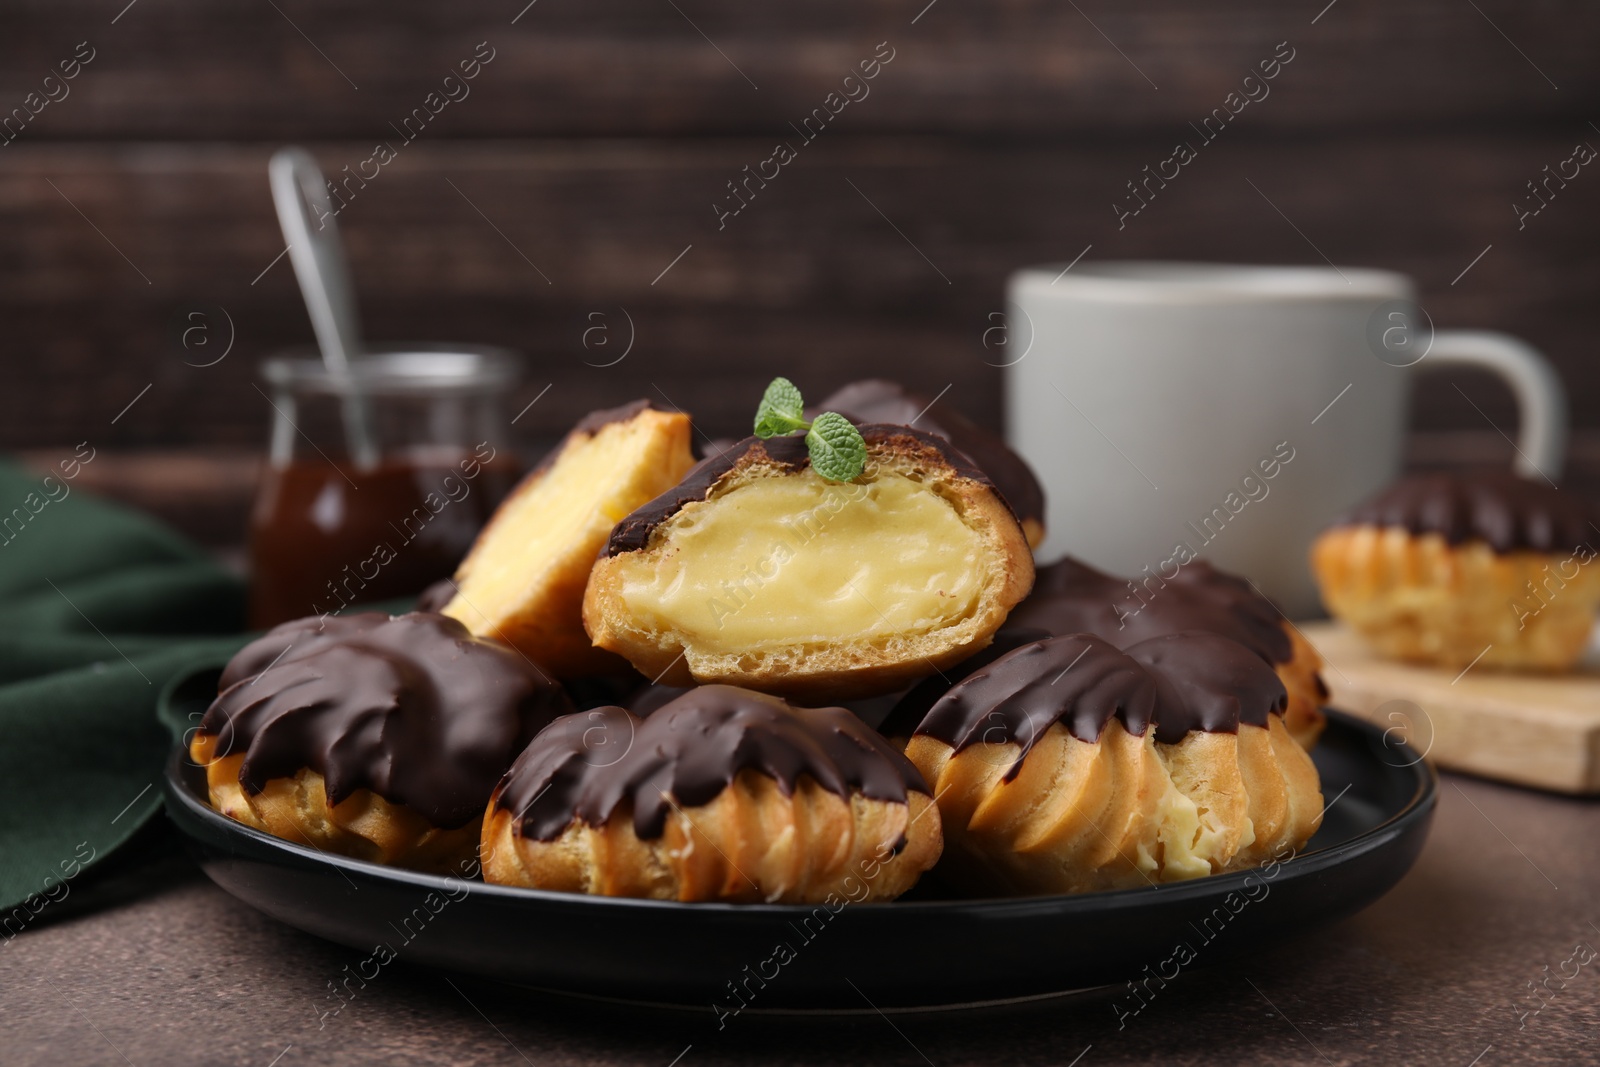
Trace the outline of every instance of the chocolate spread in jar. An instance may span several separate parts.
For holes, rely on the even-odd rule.
[[[473,452],[448,448],[417,448],[385,455],[373,469],[362,470],[346,459],[298,458],[284,466],[267,467],[250,520],[250,625],[259,629],[292,619],[341,611],[352,605],[414,595],[452,573],[495,507],[513,487],[522,467],[509,450],[481,443]]]

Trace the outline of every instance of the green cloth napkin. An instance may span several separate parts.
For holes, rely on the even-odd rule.
[[[15,932],[51,903],[70,894],[71,879],[112,854],[162,809],[160,774],[172,740],[155,713],[164,686],[201,663],[223,663],[244,641],[244,590],[242,581],[155,520],[83,494],[60,476],[48,479],[0,463],[0,938]]]

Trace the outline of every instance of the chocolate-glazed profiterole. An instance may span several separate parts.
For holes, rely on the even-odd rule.
[[[617,520],[675,484],[695,462],[689,449],[690,421],[685,413],[657,411],[647,399],[590,414],[574,426],[563,441],[522,481],[490,519],[455,575],[455,591],[440,610],[463,621],[475,634],[504,640],[563,679],[615,672],[627,667],[617,656],[594,648],[583,628],[582,601],[591,566]]]
[[[1038,548],[1046,535],[1043,489],[1029,465],[998,436],[986,430],[949,405],[936,407],[937,399],[906,390],[900,383],[881,379],[865,379],[842,387],[808,412],[808,419],[823,411],[835,411],[855,422],[908,425],[950,440],[988,475],[1018,516],[1031,547]]]
[[[933,706],[917,728],[906,751],[934,789],[948,846],[941,872],[976,891],[1083,892],[1178,880],[1249,867],[1306,842],[1320,823],[1322,805],[1316,767],[1284,727],[1285,687],[1257,654],[1218,633],[1190,631],[1149,639],[1123,651],[1093,634],[1071,634],[1026,644],[969,675]]]
[[[1452,546],[1480,540],[1500,554],[1522,551],[1568,554],[1579,544],[1591,541],[1600,533],[1600,508],[1582,496],[1560,490],[1546,482],[1523,478],[1506,471],[1486,471],[1475,473],[1432,473],[1403,478],[1347,512],[1333,523],[1332,528],[1359,527],[1401,528],[1413,534],[1438,534]]]
[[[458,621],[438,615],[365,613],[283,624],[241,650],[223,673],[218,694],[191,742],[191,756],[206,769],[211,802],[222,814],[286,840],[381,863],[441,871],[474,854],[484,805],[502,773],[540,728],[574,709],[561,688],[519,654],[499,643],[474,638]]]
[[[1312,546],[1312,566],[1329,612],[1357,630],[1384,656],[1458,669],[1469,664],[1491,668],[1565,670],[1577,661],[1586,647],[1600,597],[1600,568],[1592,565],[1600,539],[1600,506],[1547,484],[1496,471],[1471,474],[1429,474],[1406,477],[1340,517]]]
[[[908,889],[938,857],[941,846],[938,818],[921,777],[907,759],[843,708],[798,708],[750,690],[716,685],[693,688],[643,720],[616,706],[566,716],[541,733],[517,760],[494,795],[485,820],[482,850],[487,881],[590,894],[681,900],[814,902],[828,898],[891,899]]]
[[[868,452],[866,469],[854,482],[830,482],[811,469],[806,443],[801,437],[749,438],[724,454],[701,462],[683,482],[618,523],[592,573],[584,604],[584,621],[596,644],[624,655],[646,676],[669,685],[716,682],[741,685],[802,700],[837,701],[892,692],[982,649],[1033,581],[1032,556],[1016,517],[985,474],[946,439],[906,427],[870,424],[859,427]]]
[[[1243,578],[1218,569],[1200,558],[1183,564],[1173,576],[1153,575],[1133,580],[1115,578],[1068,556],[1056,563],[1039,569],[1032,594],[1012,613],[1006,627],[1035,628],[1054,634],[1093,633],[1124,649],[1150,638],[1188,630],[1204,630],[1225,636],[1249,648],[1274,668],[1289,693],[1284,725],[1306,749],[1313,747],[1326,721],[1321,709],[1329,694],[1320,676],[1321,657],[1273,604]]]

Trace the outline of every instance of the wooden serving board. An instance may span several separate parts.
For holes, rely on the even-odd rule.
[[[1326,660],[1322,675],[1331,691],[1331,705],[1392,728],[1440,767],[1581,796],[1600,793],[1600,656],[1594,646],[1577,672],[1558,676],[1510,673],[1479,668],[1467,670],[1423,667],[1379,659],[1355,632],[1336,622],[1301,623],[1300,629]]]

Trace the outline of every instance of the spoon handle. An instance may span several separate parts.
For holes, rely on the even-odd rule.
[[[341,386],[343,423],[350,455],[359,469],[370,469],[377,465],[379,452],[372,431],[369,405],[352,372],[352,363],[363,355],[359,324],[350,278],[322,171],[308,151],[298,147],[285,147],[274,154],[268,167],[275,208],[321,353],[332,377]]]

